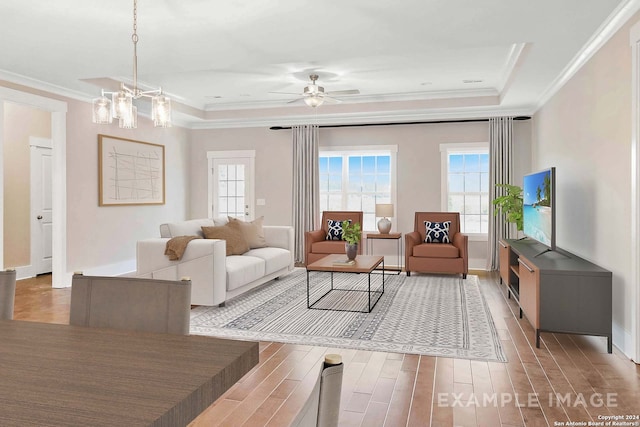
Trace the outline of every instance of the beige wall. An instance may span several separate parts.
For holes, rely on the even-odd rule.
[[[178,127],[167,129],[154,129],[149,119],[139,116],[138,129],[132,130],[119,129],[116,123],[109,125],[94,125],[91,121],[91,104],[6,82],[0,81],[0,85],[12,89],[66,102],[68,109],[66,117],[66,160],[67,234],[66,238],[67,256],[67,273],[79,270],[92,274],[119,274],[135,268],[136,242],[142,239],[159,236],[159,224],[167,221],[186,218],[189,201],[189,175],[188,154],[189,130]],[[98,207],[98,137],[99,133],[165,145],[166,201],[165,205],[149,206],[120,206]]]
[[[17,267],[30,265],[30,154],[29,137],[51,138],[51,113],[11,103],[4,103],[4,121],[5,125],[3,130],[4,156],[3,160],[4,190],[4,267]]]
[[[630,259],[631,235],[631,53],[629,42],[629,28],[640,19],[637,13],[617,34],[613,36],[571,80],[534,115],[534,139],[532,152],[534,169],[556,166],[557,200],[557,245],[613,271],[614,343],[625,351],[630,351],[630,334],[632,326],[631,310],[634,284],[631,275],[631,263],[639,261]]]
[[[327,128],[320,129],[320,146],[398,145],[398,197],[396,210],[397,222],[393,228],[404,233],[413,231],[414,211],[441,211],[441,160],[439,147],[440,143],[459,142],[488,142],[488,122],[458,123],[409,125]],[[190,156],[192,193],[190,214],[192,218],[205,217],[207,213],[207,151],[256,149],[256,198],[266,199],[266,206],[256,206],[256,216],[264,215],[266,224],[290,225],[292,221],[292,155],[291,132],[287,130],[272,131],[262,127],[241,129],[201,130],[193,131]],[[530,170],[530,139],[531,125],[529,121],[519,121],[514,124],[517,167],[516,182],[521,181],[522,173]],[[470,242],[470,258],[482,260],[486,259],[486,242]],[[382,249],[384,253],[396,254],[396,249],[392,242]],[[385,243],[376,243],[376,250]],[[479,263],[484,268],[484,260]]]
[[[91,122],[91,104],[69,100],[67,120],[67,205],[68,265],[69,271],[81,270],[86,271],[96,267],[127,262],[136,259],[136,241],[152,237],[159,237],[159,225],[164,222],[185,218],[189,199],[188,170],[188,130],[178,127],[166,129],[154,128],[149,119],[138,117],[138,129],[119,129],[116,123],[109,125],[96,125]],[[103,134],[157,144],[165,145],[165,161],[166,203],[162,205],[140,206],[98,206],[98,134]]]

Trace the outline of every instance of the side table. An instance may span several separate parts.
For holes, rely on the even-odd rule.
[[[385,267],[385,271],[388,273],[390,271],[395,271],[398,275],[402,270],[402,233],[398,232],[394,233],[389,233],[385,234],[377,233],[369,233],[366,235],[367,243],[367,253],[372,256],[373,252],[373,240],[390,240],[395,239],[397,243],[397,250],[398,262],[399,264],[397,268],[391,267]]]

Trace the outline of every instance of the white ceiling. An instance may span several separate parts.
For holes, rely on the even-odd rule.
[[[138,80],[153,87],[160,86],[173,97],[176,114],[182,123],[193,127],[255,120],[307,116],[311,109],[302,103],[287,104],[298,96],[277,94],[271,92],[301,93],[313,72],[327,92],[358,88],[361,94],[342,97],[339,105],[324,105],[312,113],[355,120],[359,117],[416,117],[436,112],[463,115],[468,111],[493,113],[533,113],[546,92],[607,23],[636,4],[634,0],[426,0],[373,1],[369,0],[290,0],[217,2],[209,0],[138,0]],[[44,2],[40,0],[0,0],[0,79],[26,83],[85,100],[99,95],[101,87],[115,84],[109,80],[132,81],[132,0],[64,0]]]

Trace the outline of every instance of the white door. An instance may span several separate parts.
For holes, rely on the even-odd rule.
[[[210,217],[234,217],[248,221],[254,219],[254,151],[228,151],[226,152],[209,152],[209,210]]]
[[[30,138],[31,148],[31,227],[31,263],[35,274],[51,273],[52,269],[52,151],[51,140],[39,138]]]

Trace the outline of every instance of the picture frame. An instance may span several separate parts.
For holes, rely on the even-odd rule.
[[[99,134],[98,139],[99,206],[148,205],[160,205],[165,204],[165,154],[163,145]]]

